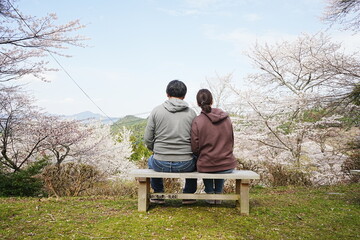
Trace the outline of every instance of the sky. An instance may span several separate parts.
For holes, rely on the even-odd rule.
[[[36,104],[49,113],[70,115],[85,111],[89,111],[112,117],[122,117],[127,115],[146,116],[153,108],[166,100],[166,87],[169,81],[176,79],[183,81],[187,85],[188,91],[185,99],[191,106],[195,106],[197,90],[205,86],[206,80],[232,73],[234,84],[239,87],[246,87],[245,76],[253,70],[250,61],[244,54],[256,41],[270,43],[286,40],[292,40],[304,33],[314,34],[321,31],[325,31],[332,36],[333,40],[342,42],[349,50],[360,46],[360,34],[339,31],[337,26],[330,27],[320,20],[328,0],[144,0],[106,0],[102,1],[90,0],[18,0],[17,6],[23,14],[41,17],[49,13],[56,13],[58,17],[58,25],[76,19],[87,26],[78,33],[89,38],[85,48],[70,48],[63,52],[72,55],[72,58],[56,57],[61,64],[71,76],[73,81],[62,70],[46,73],[48,83],[28,78],[21,80],[27,83],[26,87],[37,100]],[[59,68],[54,60],[49,57],[50,65]],[[84,90],[91,100],[80,89],[73,80]]]

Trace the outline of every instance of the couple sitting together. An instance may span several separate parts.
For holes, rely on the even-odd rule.
[[[213,102],[212,93],[206,89],[201,89],[197,94],[197,104],[202,109],[201,114],[197,117],[194,110],[190,108],[184,100],[187,90],[186,84],[178,80],[173,80],[168,85],[166,91],[168,99],[162,104],[153,109],[148,119],[144,138],[146,146],[154,153],[148,160],[148,164],[149,168],[159,172],[191,172],[196,171],[206,173],[231,173],[237,164],[233,153],[234,138],[232,125],[228,114],[220,109],[211,107]],[[222,194],[224,183],[224,179],[203,179],[206,194]],[[152,178],[150,182],[155,193],[164,193],[163,178]],[[183,193],[195,193],[197,188],[197,179],[186,179]],[[151,199],[151,202],[160,203],[164,203],[164,199]],[[183,204],[190,204],[195,202],[195,200],[183,200]],[[221,201],[207,201],[213,204]]]

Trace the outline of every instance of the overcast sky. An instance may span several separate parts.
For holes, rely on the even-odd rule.
[[[233,73],[233,81],[239,86],[245,85],[244,78],[251,69],[250,61],[243,54],[255,41],[270,42],[294,39],[302,33],[315,33],[325,30],[329,27],[320,20],[326,4],[326,0],[173,0],[106,0],[102,1],[90,0],[21,0],[16,4],[24,14],[40,17],[50,13],[57,13],[58,24],[77,19],[88,26],[79,33],[90,38],[87,48],[71,48],[66,51],[72,58],[57,57],[59,61],[81,87],[109,117],[122,117],[126,115],[137,115],[142,117],[141,113],[147,113],[166,100],[165,88],[169,81],[175,79],[182,80],[188,87],[188,93],[185,100],[191,104],[195,104],[195,96],[198,89],[203,87],[206,78]],[[50,83],[28,80],[27,87],[37,100],[37,104],[50,113],[69,115],[84,111],[101,112],[83,93],[63,71],[59,71],[47,74]],[[327,31],[335,40],[343,42],[346,47],[355,49],[360,43],[360,34],[355,35],[349,32],[338,32],[336,26]],[[51,65],[56,66],[55,62],[50,58]]]

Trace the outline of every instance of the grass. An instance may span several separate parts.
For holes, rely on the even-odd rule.
[[[182,205],[180,200],[169,200],[163,206],[152,205],[147,213],[141,213],[137,211],[137,199],[131,198],[105,197],[47,198],[0,198],[0,239],[343,239],[360,239],[360,184],[353,184],[313,188],[307,187],[252,188],[250,194],[250,216],[241,216],[232,201],[216,206],[208,205],[202,201],[190,206]]]

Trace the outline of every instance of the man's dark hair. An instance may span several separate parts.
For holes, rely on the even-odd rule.
[[[167,85],[166,92],[169,97],[174,97],[181,98],[185,97],[185,96],[187,92],[187,88],[185,84],[181,81],[177,80],[173,80]]]

